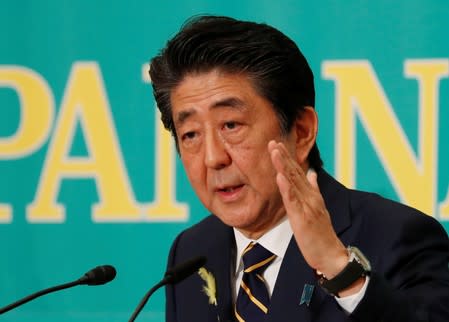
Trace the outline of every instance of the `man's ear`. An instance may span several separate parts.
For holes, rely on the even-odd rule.
[[[307,105],[298,115],[294,124],[296,135],[296,154],[297,160],[299,164],[305,164],[310,151],[316,142],[316,138],[318,129],[318,118],[314,108]]]

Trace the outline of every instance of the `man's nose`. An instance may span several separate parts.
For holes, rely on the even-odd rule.
[[[210,131],[206,136],[205,145],[205,163],[206,167],[214,169],[219,169],[223,168],[227,166],[231,163],[231,158],[226,148],[226,145],[223,139],[219,135],[219,134],[214,131]]]

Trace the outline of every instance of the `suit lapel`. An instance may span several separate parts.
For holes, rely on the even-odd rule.
[[[215,231],[216,235],[220,234],[222,238],[216,236],[213,248],[209,250],[206,268],[215,276],[216,284],[217,306],[210,305],[210,317],[207,321],[218,321],[225,322],[234,320],[233,315],[233,301],[231,283],[231,271],[232,273],[235,259],[235,240],[232,228],[223,225],[224,230],[220,232]]]
[[[307,264],[298,248],[293,236],[292,237],[281,266],[272,296],[267,321],[273,322],[286,320],[290,317],[295,317],[295,320],[305,322],[312,321],[313,308],[318,307],[324,298],[325,294],[316,288],[320,288],[316,283],[316,278],[314,272]],[[306,284],[313,285],[314,288],[311,299],[310,304],[300,304],[302,293]]]

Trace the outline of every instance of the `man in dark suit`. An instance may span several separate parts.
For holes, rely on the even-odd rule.
[[[191,20],[152,61],[150,71],[154,93],[165,127],[171,131],[190,182],[201,201],[213,214],[179,235],[173,244],[167,266],[172,266],[198,255],[207,256],[207,263],[199,272],[176,285],[167,287],[167,321],[277,321],[329,322],[358,321],[449,321],[449,243],[447,235],[438,222],[416,210],[371,194],[347,189],[327,174],[323,168],[316,142],[318,122],[314,108],[315,102],[313,75],[306,60],[292,40],[268,25],[240,21],[225,17],[204,16]]]

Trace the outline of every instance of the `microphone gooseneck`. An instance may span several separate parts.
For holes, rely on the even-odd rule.
[[[142,299],[129,320],[129,322],[134,322],[138,315],[141,311],[153,293],[162,286],[169,284],[175,284],[183,280],[198,271],[201,267],[205,265],[206,261],[206,257],[202,256],[193,258],[174,267],[167,270],[162,280],[151,288],[145,295]]]
[[[114,267],[110,265],[102,265],[104,266],[99,266],[91,270],[86,273],[80,278],[74,281],[52,287],[39,291],[19,300],[4,307],[0,309],[0,315],[9,311],[34,299],[43,295],[57,291],[84,284],[91,285],[101,285],[109,282],[113,280],[116,275],[116,271]]]

